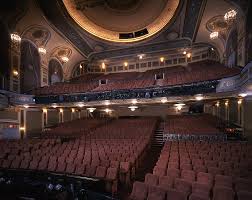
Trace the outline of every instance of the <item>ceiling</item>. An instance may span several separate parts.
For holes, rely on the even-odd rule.
[[[99,38],[112,42],[126,43],[139,41],[151,37],[160,31],[170,23],[175,14],[175,13],[179,6],[179,0],[126,0],[122,1],[108,0],[63,0],[64,5],[68,13],[80,27],[89,33]]]
[[[228,9],[237,8],[242,12],[247,1],[245,0],[189,0],[185,1],[175,0],[126,0],[122,1],[112,0],[60,0],[56,1],[44,0],[37,0],[39,6],[48,20],[74,44],[90,61],[120,57],[123,55],[130,55],[138,53],[148,53],[162,51],[172,49],[190,48],[194,43],[216,48],[221,56],[224,54],[225,46],[222,39],[212,42],[209,38],[209,34],[217,27],[229,30],[221,20],[220,16],[222,17]],[[121,33],[129,34],[133,32],[133,35],[125,35],[129,38],[120,38]],[[140,31],[139,37],[135,37],[136,31]],[[148,31],[141,33],[145,28]]]

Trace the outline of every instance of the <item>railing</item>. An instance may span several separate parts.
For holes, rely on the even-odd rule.
[[[213,80],[211,81],[207,81],[188,84],[172,86],[160,87],[149,88],[137,89],[129,89],[112,91],[96,92],[89,92],[77,94],[54,95],[40,96],[34,97],[37,104],[65,103],[70,102],[78,102],[82,101],[86,102],[95,101],[105,100],[126,99],[131,99],[136,98],[141,99],[147,99],[159,97],[167,97],[176,96],[189,95],[202,94],[216,92],[216,87],[220,80]]]
[[[221,79],[221,80],[216,89],[216,92],[228,92],[237,91],[241,89],[245,84],[252,82],[252,62],[249,62],[244,68],[239,75],[227,78]]]

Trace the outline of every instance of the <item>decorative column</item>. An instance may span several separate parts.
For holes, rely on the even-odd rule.
[[[40,65],[41,79],[40,83],[41,87],[49,85],[48,84],[48,59],[46,55],[46,49],[43,47],[39,47],[38,50],[40,54]]]
[[[47,126],[48,122],[48,113],[46,108],[43,108],[42,113],[42,130]]]
[[[20,139],[24,139],[26,135],[26,109],[20,109],[18,119],[19,117],[19,127]]]
[[[59,111],[59,123],[63,123],[64,121],[64,112],[63,108],[60,108]]]
[[[9,49],[10,61],[11,66],[10,81],[10,90],[14,92],[20,93],[20,67],[21,53],[20,49],[21,43],[21,37],[17,34],[19,33],[12,33],[11,36],[11,48]]]

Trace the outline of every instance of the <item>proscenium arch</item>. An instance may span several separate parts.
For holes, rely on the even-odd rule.
[[[62,82],[64,78],[63,67],[60,61],[56,58],[52,58],[49,60],[48,69],[48,84],[50,85],[54,84],[58,82]]]
[[[20,75],[20,80],[21,92],[25,93],[29,92],[38,87],[40,87],[41,81],[41,70],[40,61],[41,59],[37,47],[32,41],[25,39],[21,41],[21,45],[20,49],[21,53]]]

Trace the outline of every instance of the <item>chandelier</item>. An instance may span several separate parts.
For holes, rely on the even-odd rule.
[[[210,35],[210,39],[213,40],[218,38],[219,34],[218,32],[212,32]]]
[[[38,50],[40,54],[45,55],[46,53],[46,49],[42,47],[39,47]]]
[[[69,60],[70,59],[66,56],[62,56],[61,59],[64,63],[68,62]]]
[[[11,39],[12,41],[17,43],[21,42],[21,37],[16,33],[12,33],[11,35],[10,33]]]
[[[224,20],[227,22],[231,22],[235,20],[236,19],[237,11],[233,10],[229,10],[224,16]]]

